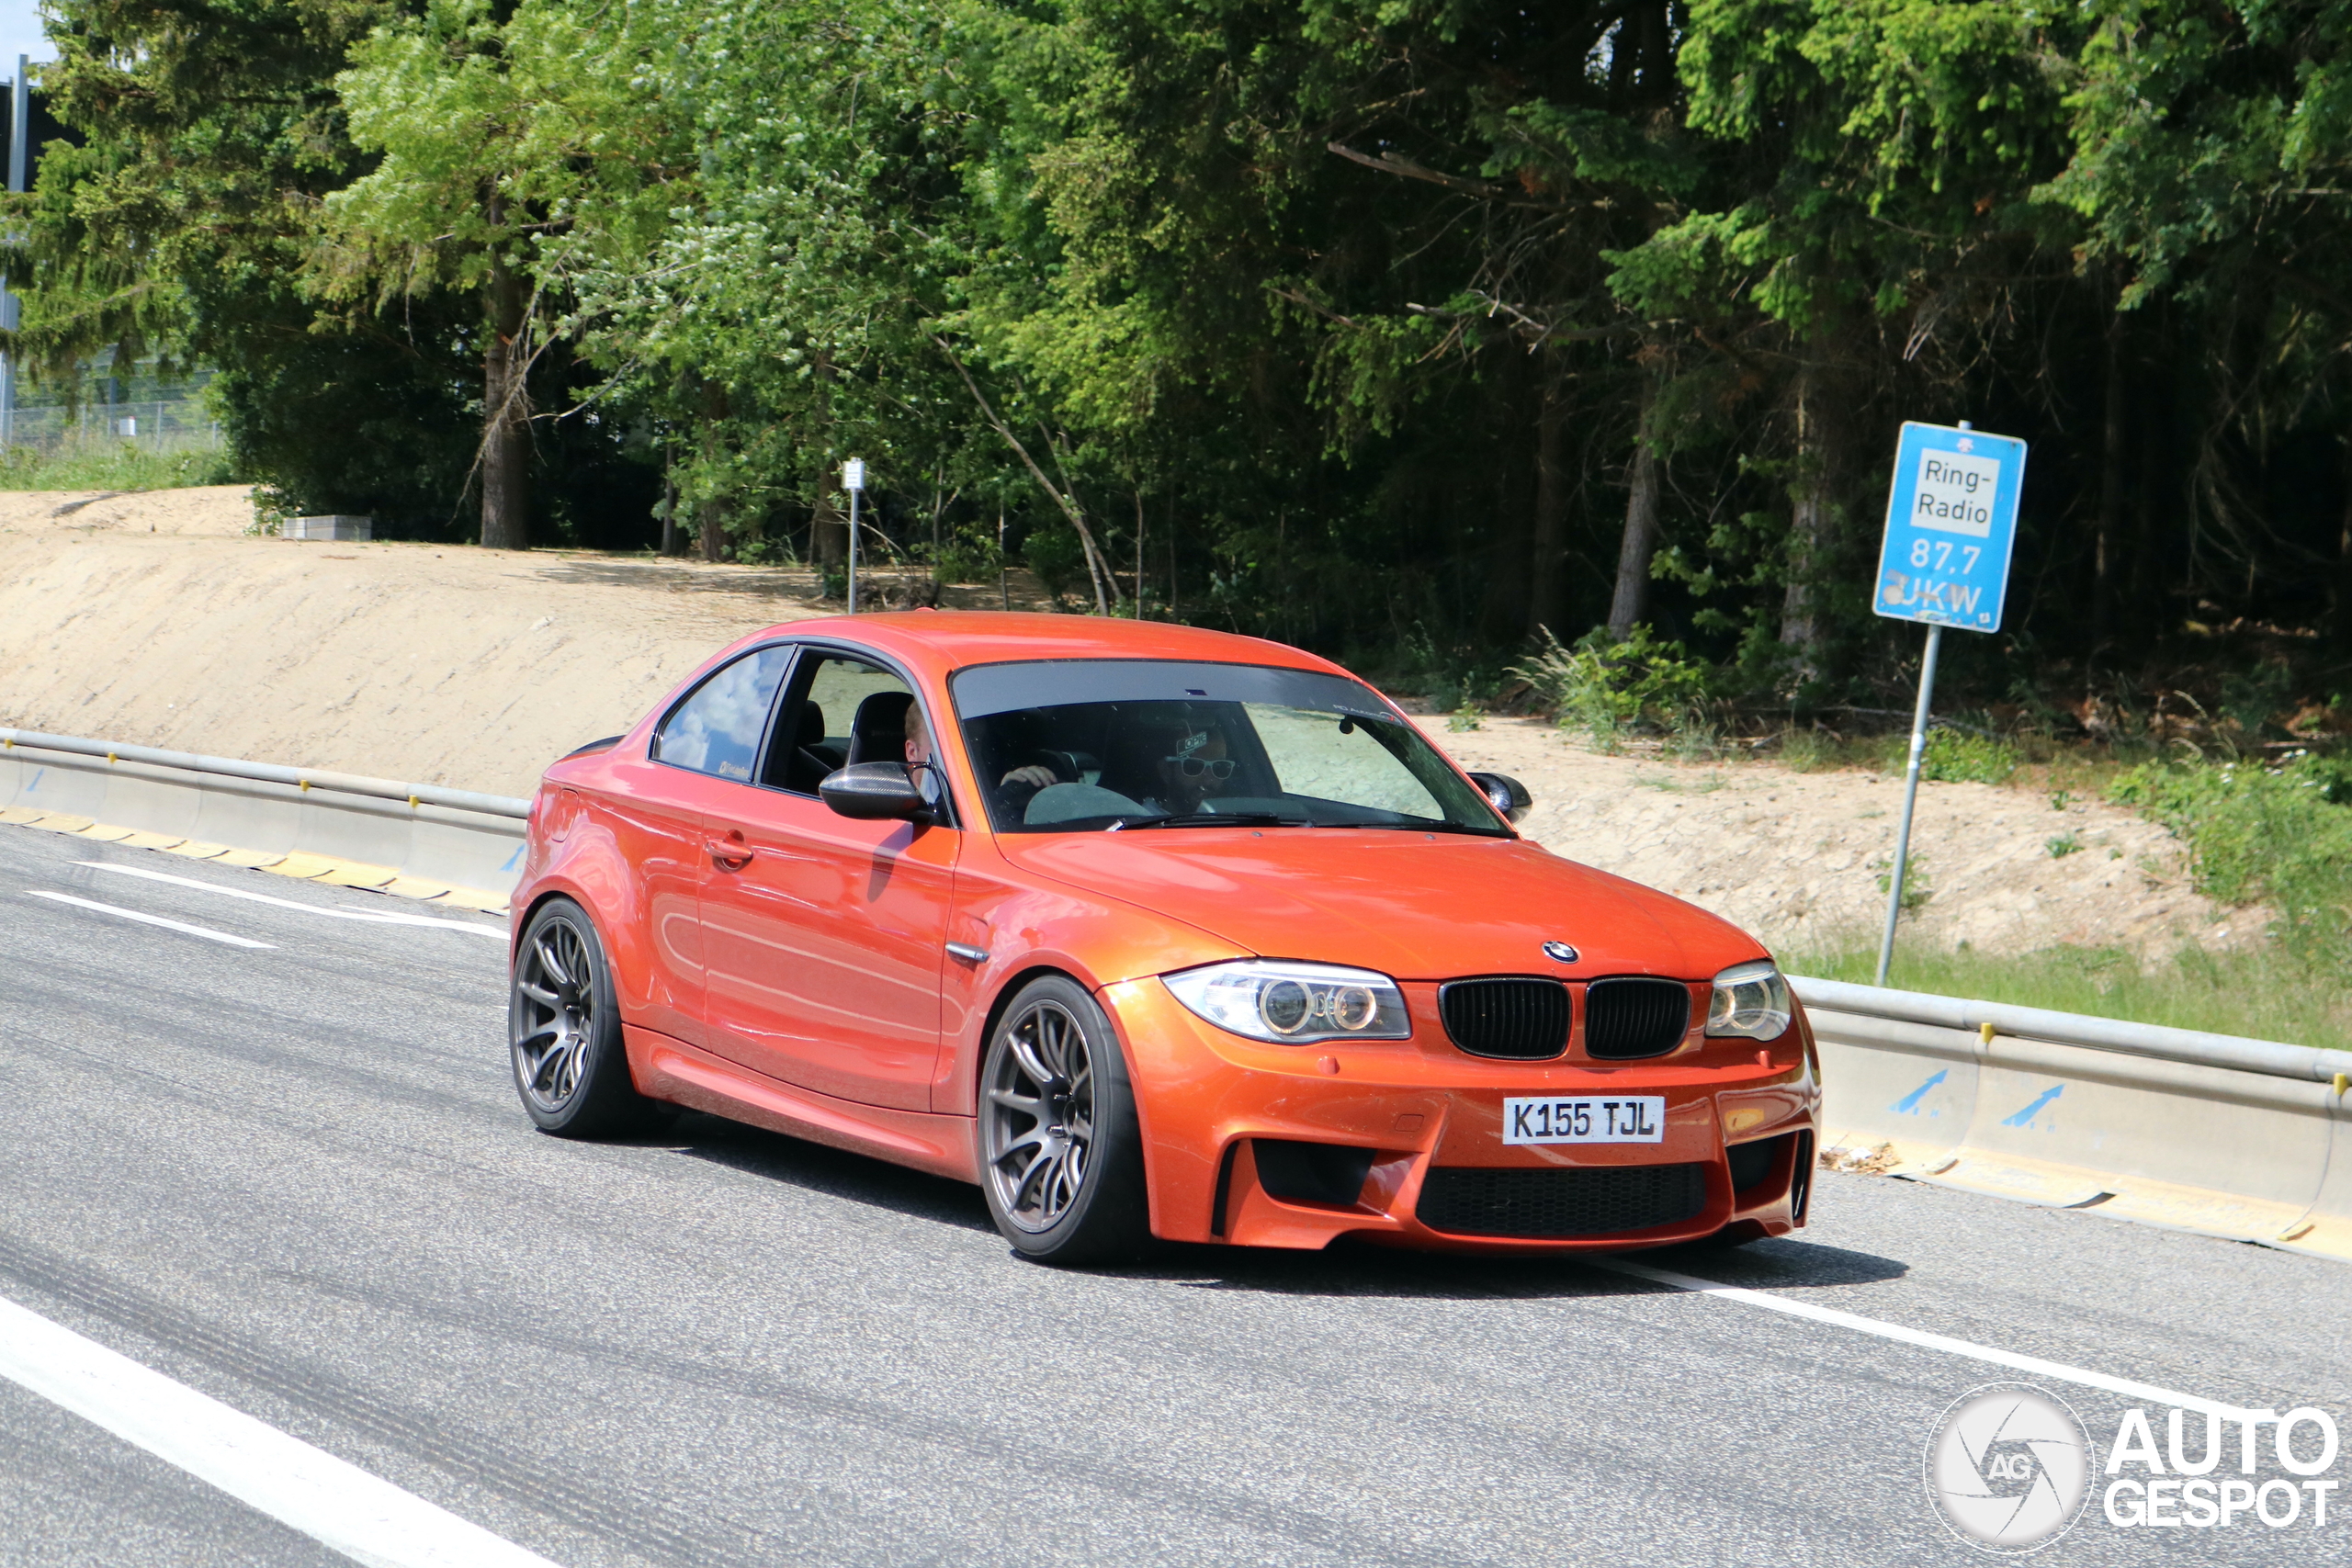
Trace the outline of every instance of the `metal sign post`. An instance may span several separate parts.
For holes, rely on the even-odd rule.
[[[1906,422],[1902,428],[1872,605],[1881,616],[1925,623],[1928,630],[1909,748],[1904,798],[1875,979],[1887,983],[1903,897],[1912,828],[1942,630],[1948,626],[1990,634],[2000,626],[2028,446],[2018,439],[1976,433],[1967,422],[1947,428]]]
[[[862,459],[851,458],[844,463],[842,472],[842,480],[850,496],[846,604],[846,613],[854,616],[858,607],[858,545],[860,502],[865,484],[865,465]]]

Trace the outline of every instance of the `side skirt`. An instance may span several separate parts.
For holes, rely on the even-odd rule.
[[[642,1094],[821,1145],[852,1151],[965,1182],[977,1182],[977,1121],[973,1118],[871,1106],[825,1096],[760,1075],[666,1035],[625,1024],[624,1036],[633,1078]]]

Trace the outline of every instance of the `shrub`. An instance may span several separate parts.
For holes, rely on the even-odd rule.
[[[2200,892],[2233,904],[2268,902],[2279,912],[2278,937],[2305,957],[2337,964],[2352,960],[2352,806],[2336,804],[2346,777],[2337,760],[2299,757],[2281,763],[2142,764],[2117,778],[2109,795],[2168,828],[2189,847],[2193,881]]]
[[[1994,738],[1940,728],[1929,732],[1922,759],[1922,779],[1948,782],[1978,782],[1997,784],[2007,783],[2016,773],[2022,760],[2014,746]]]
[[[1677,736],[1704,728],[1711,699],[1708,666],[1688,656],[1680,642],[1657,640],[1647,626],[1636,626],[1629,637],[1612,642],[1605,629],[1595,629],[1568,649],[1545,630],[1531,660],[1511,670],[1557,711],[1562,727],[1581,728],[1603,745],[1630,729],[1647,728]]]

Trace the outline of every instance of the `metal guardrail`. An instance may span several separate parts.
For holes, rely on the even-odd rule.
[[[415,784],[321,770],[312,770],[29,731],[0,727],[0,748],[28,746],[56,751],[293,786],[306,793],[314,790],[436,806],[492,816],[527,819],[529,800],[427,784]]]
[[[1975,1032],[1989,1024],[1996,1034],[2067,1044],[2168,1061],[2302,1080],[2332,1083],[2339,1075],[2352,1075],[2352,1051],[2335,1050],[2066,1013],[2053,1010],[1917,993],[1790,975],[1789,979],[1807,1007],[1878,1019]]]

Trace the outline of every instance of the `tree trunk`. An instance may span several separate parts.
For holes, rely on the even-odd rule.
[[[2109,302],[2105,338],[2105,380],[2099,502],[2095,537],[2091,604],[2091,656],[2095,660],[2107,648],[2113,624],[2120,533],[2124,502],[2126,417],[2123,348],[2124,324],[2122,313]]]
[[[698,508],[698,537],[700,557],[705,561],[717,562],[722,559],[726,535],[727,503],[722,498],[713,497],[701,502]]]
[[[1626,512],[1609,621],[1610,637],[1623,641],[1645,617],[1652,562],[1657,541],[1660,491],[1659,465],[1651,438],[1658,374],[1645,367],[1640,390],[1639,407]]]
[[[2346,439],[2344,448],[2345,460],[2344,474],[2345,493],[2341,510],[2337,561],[2335,566],[2332,609],[2333,635],[2337,649],[2352,653],[2352,439]]]
[[[1564,588],[1566,546],[1567,482],[1561,456],[1571,402],[1548,364],[1542,367],[1543,382],[1536,425],[1534,491],[1532,514],[1528,619],[1531,632],[1549,631],[1557,637],[1566,627],[1566,606]]]
[[[661,537],[659,553],[665,558],[682,557],[685,550],[678,518],[680,497],[673,467],[665,468]]]
[[[1795,381],[1796,477],[1792,491],[1792,519],[1780,641],[1795,655],[1795,672],[1800,681],[1817,679],[1826,669],[1831,626],[1822,590],[1840,568],[1842,555],[1840,487],[1847,476],[1846,412],[1839,403],[1844,393],[1816,357],[1801,368]],[[1815,354],[1835,351],[1817,340]]]
[[[488,336],[484,357],[484,425],[481,457],[481,545],[486,547],[521,549],[529,547],[530,481],[529,409],[526,387],[523,334],[527,299],[525,280],[494,254],[485,299]],[[502,222],[503,202],[494,193],[489,201],[492,225]]]
[[[836,499],[837,473],[828,466],[818,476],[812,522],[812,541],[821,578],[843,576],[846,570],[848,535],[845,516]]]

